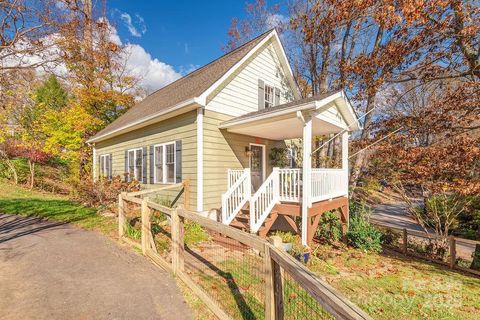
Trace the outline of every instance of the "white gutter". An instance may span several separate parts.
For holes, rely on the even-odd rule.
[[[97,179],[97,172],[96,163],[97,165],[96,148],[94,144],[92,146],[92,155],[93,159],[92,166],[92,173],[93,181],[96,181]]]

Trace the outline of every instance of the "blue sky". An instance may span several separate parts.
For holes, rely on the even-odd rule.
[[[110,0],[108,4],[108,13],[114,22],[122,42],[141,45],[151,57],[171,66],[178,72],[183,74],[191,69],[205,64],[223,54],[222,47],[227,41],[227,31],[232,17],[240,17],[244,15],[245,0],[228,0],[192,1],[178,0],[174,1]]]

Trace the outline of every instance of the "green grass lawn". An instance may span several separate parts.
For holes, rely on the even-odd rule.
[[[375,254],[362,252],[358,250],[342,248],[335,248],[326,245],[320,247],[317,253],[319,258],[315,258],[308,267],[340,291],[375,319],[478,319],[480,314],[480,278],[451,271],[445,267],[422,261],[406,258],[398,254]]]
[[[106,217],[99,215],[96,209],[87,207],[72,201],[63,196],[26,189],[23,187],[0,181],[0,213],[45,218],[54,221],[68,222],[84,228],[97,230],[109,235],[113,235],[116,229],[116,223],[115,218]]]

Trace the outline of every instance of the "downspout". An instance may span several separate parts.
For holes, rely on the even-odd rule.
[[[92,146],[92,173],[93,181],[95,182],[97,179],[97,172],[96,163],[97,165],[96,156],[96,148],[94,143],[90,144],[91,143],[86,143],[91,146]]]

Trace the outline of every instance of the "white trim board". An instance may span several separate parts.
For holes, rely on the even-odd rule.
[[[203,123],[204,109],[205,108],[201,107],[197,109],[197,118],[196,120],[197,124],[196,128],[197,132],[196,131],[197,137],[197,204],[196,202],[197,211],[203,211],[203,194],[204,196],[203,187],[203,145]]]

